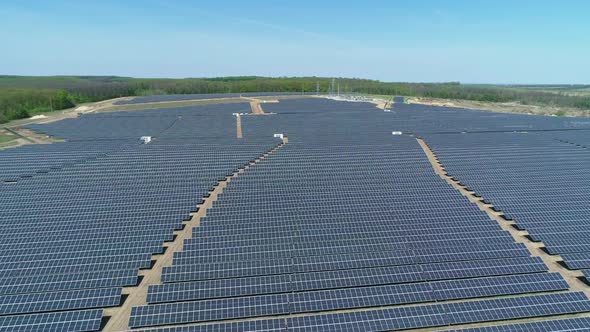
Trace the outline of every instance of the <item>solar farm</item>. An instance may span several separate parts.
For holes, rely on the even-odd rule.
[[[263,112],[255,114],[250,101],[180,107],[91,113],[50,123],[25,125],[26,129],[61,141],[50,144],[27,145],[0,151],[0,262],[0,331],[148,331],[171,332],[206,331],[398,331],[403,330],[491,332],[516,331],[590,331],[590,151],[590,119],[502,113],[404,103],[400,96],[383,108],[369,102],[354,102],[309,96],[250,94],[251,98],[278,98],[274,102],[262,103]],[[138,96],[119,105],[239,97],[240,95]],[[143,136],[152,138],[145,144],[138,139]]]

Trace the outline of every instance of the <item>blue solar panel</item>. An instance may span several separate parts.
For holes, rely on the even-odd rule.
[[[452,280],[432,283],[432,287],[435,293],[435,298],[440,301],[444,300],[461,299],[511,294],[530,293],[536,292],[566,290],[570,287],[568,285],[559,273],[538,273],[536,274],[512,275],[506,276],[485,278]]]
[[[289,292],[291,288],[289,275],[277,275],[275,276],[267,276],[244,278],[225,279],[191,282],[175,283],[150,286],[147,299],[147,303],[175,302],[180,301],[242,296],[263,294],[282,293]]]
[[[219,323],[213,323],[202,325],[183,326],[173,327],[167,327],[148,329],[145,331],[158,332],[198,332],[229,331],[252,332],[266,332],[287,331],[287,327],[284,319],[267,319],[265,320],[255,320],[239,322]]]
[[[590,301],[581,293],[567,293],[561,294],[546,295],[456,303],[374,310],[345,313],[337,313],[290,318],[286,319],[289,330],[299,331],[346,331],[355,330],[370,331],[399,330],[491,321],[504,320],[529,317],[540,317],[554,314],[558,314],[582,312],[590,310]]]
[[[527,331],[544,332],[590,331],[590,318],[574,318],[570,319],[564,319],[535,322],[515,324],[508,324],[485,327],[461,329],[459,330],[445,330],[448,332],[459,332],[457,331],[466,332],[523,332]]]
[[[72,311],[23,315],[4,316],[0,316],[0,331],[9,331],[13,332],[24,331],[98,331],[101,325],[102,313],[101,309],[94,310]]]
[[[64,274],[35,276],[6,278],[0,280],[0,294],[6,295],[11,294],[48,292],[55,291],[81,289],[104,288],[122,286],[132,286],[137,284],[138,277],[136,270],[116,270],[114,271],[104,271],[75,274]]]
[[[290,313],[322,311],[367,307],[414,303],[436,301],[430,285],[424,284],[405,284],[403,285],[393,285],[331,290],[327,290],[299,293],[294,293],[289,296]]]
[[[67,310],[108,307],[120,305],[122,288],[102,288],[100,289],[78,290],[64,292],[46,293],[37,293],[0,296],[0,315],[11,315],[16,314]]]
[[[188,302],[182,302],[166,304],[157,304],[145,306],[133,307],[129,326],[133,328],[137,327],[178,324],[209,321],[285,314],[289,313],[287,295],[265,295],[267,296],[246,297],[235,299],[222,299]]]

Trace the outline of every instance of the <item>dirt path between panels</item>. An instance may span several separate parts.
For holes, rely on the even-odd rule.
[[[155,262],[150,269],[140,270],[141,281],[138,286],[124,288],[123,294],[127,295],[125,302],[119,307],[104,309],[104,316],[110,316],[105,326],[103,331],[114,332],[125,331],[129,329],[128,325],[130,319],[131,311],[134,306],[146,305],[147,293],[150,285],[160,284],[162,272],[164,267],[172,265],[174,252],[182,252],[184,241],[192,237],[193,229],[199,226],[201,218],[205,217],[208,210],[223,192],[224,189],[233,178],[238,176],[245,171],[278,150],[286,143],[284,142],[273,149],[219,183],[199,207],[198,211],[192,215],[191,219],[185,222],[185,227],[181,230],[175,232],[175,239],[165,245],[165,250],[164,254],[151,256]]]
[[[255,102],[251,101],[250,104],[252,113],[258,115],[265,114],[263,109],[262,108],[260,104],[260,102]]]
[[[240,139],[243,138],[243,135],[241,121],[241,117],[240,115],[236,115],[236,137]]]

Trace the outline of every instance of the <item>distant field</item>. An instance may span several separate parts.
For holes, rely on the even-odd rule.
[[[0,144],[8,142],[14,139],[14,137],[2,134],[0,134]]]
[[[204,94],[273,92],[278,93],[336,93],[381,95],[388,96],[398,95],[416,97],[474,101],[490,103],[513,103],[542,106],[570,108],[580,110],[590,110],[590,86],[582,85],[537,85],[531,86],[477,85],[461,84],[457,82],[439,83],[394,83],[363,79],[307,77],[286,77],[274,78],[250,76],[238,77],[169,79],[144,79],[110,76],[54,76],[48,77],[0,76],[0,123],[29,117],[36,114],[71,108],[78,104],[128,96]]]
[[[0,129],[0,149],[6,148],[9,147],[14,146],[17,144],[16,137],[12,135],[8,135],[2,131]]]
[[[523,87],[522,89],[525,91],[533,91],[547,93],[552,93],[564,95],[569,96],[579,96],[586,97],[590,96],[590,86],[550,86],[548,87]]]

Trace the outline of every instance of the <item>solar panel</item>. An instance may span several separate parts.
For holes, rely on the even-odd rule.
[[[246,297],[231,299],[221,299],[187,302],[169,303],[135,307],[132,310],[129,326],[132,328],[150,326],[180,324],[184,323],[231,319],[284,314],[289,314],[287,295],[262,295],[264,296]]]
[[[445,309],[448,313],[449,324],[461,324],[486,321],[492,321],[541,316],[555,315],[590,311],[590,302],[583,293],[561,293],[559,294],[540,295],[534,296],[499,299],[460,303],[453,303],[445,304]]]
[[[23,277],[5,278],[0,281],[0,294],[6,295],[8,294],[31,293],[46,292],[79,289],[104,288],[122,286],[132,286],[137,284],[138,278],[136,270],[117,270],[113,271],[103,271],[75,274],[67,274],[47,275]]]
[[[453,262],[434,264],[425,267],[424,272],[428,280],[438,280],[464,278],[486,276],[533,273],[547,271],[547,268],[539,257],[528,257],[524,258],[517,258],[496,260],[457,262]]]
[[[194,265],[177,265],[163,268],[162,282],[167,283],[183,281],[192,281],[214,279],[242,277],[265,275],[291,273],[291,268],[290,259],[280,259],[276,260],[254,261],[225,263],[202,264],[198,266]]]
[[[366,331],[401,330],[413,328],[422,328],[480,322],[563,314],[568,313],[586,312],[590,310],[590,302],[583,293],[561,293],[563,294],[540,295],[534,296],[443,304],[385,309],[345,313],[337,313],[287,318],[287,325],[290,330],[319,331],[336,331],[359,330]]]
[[[396,284],[400,283],[421,281],[422,266],[417,265],[410,265],[406,266],[382,267],[350,270],[332,271],[326,271],[305,273],[291,274],[293,291],[313,290],[350,287],[359,286],[365,286],[387,284]]]
[[[419,307],[412,307],[383,310],[373,310],[356,312],[294,317],[292,318],[287,318],[288,331],[388,331],[441,326],[448,325],[445,314],[436,310],[433,306]]]
[[[529,331],[559,332],[576,331],[590,331],[590,318],[573,318],[571,319],[564,319],[535,322],[515,324],[508,324],[485,327],[472,328],[452,330],[445,330],[448,332],[454,332],[458,331],[465,332],[488,332]]]
[[[407,284],[403,285],[393,285],[343,289],[331,290],[327,290],[289,294],[289,300],[290,312],[295,313],[321,311],[345,309],[364,307],[382,306],[435,301],[430,285],[424,284]]]
[[[202,325],[196,325],[172,327],[167,327],[148,329],[144,331],[159,332],[196,332],[219,331],[229,331],[252,332],[264,332],[287,331],[287,327],[284,319],[268,319],[264,320],[254,320],[239,322],[217,323],[213,323]]]
[[[152,303],[173,302],[191,300],[198,300],[214,298],[232,297],[253,295],[279,293],[285,293],[291,290],[289,275],[274,275],[266,276],[245,278],[212,280],[193,282],[174,283],[150,286],[148,291],[147,302]]]
[[[441,301],[446,300],[471,298],[510,294],[530,293],[548,291],[567,290],[569,287],[559,273],[540,273],[536,274],[530,274],[483,278],[459,280],[452,280],[432,283],[432,287],[435,293],[435,298]]]
[[[590,253],[573,253],[569,254],[563,254],[561,255],[567,268],[574,270],[585,269],[590,268]]]
[[[0,331],[46,331],[98,331],[101,325],[102,313],[102,309],[95,309],[91,310],[69,311],[50,313],[33,314],[25,315],[0,316]]]
[[[29,313],[78,309],[97,308],[114,306],[119,305],[121,298],[122,288],[103,288],[101,289],[77,290],[73,291],[49,293],[37,293],[0,296],[0,315],[9,315],[25,313]]]

